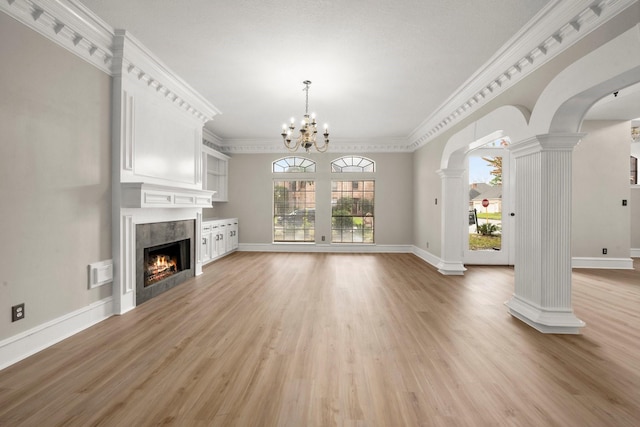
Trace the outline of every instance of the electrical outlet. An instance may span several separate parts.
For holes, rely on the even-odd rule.
[[[602,250],[602,254],[605,255],[607,255],[607,248],[603,248]]]
[[[25,305],[26,304],[22,303],[11,307],[12,318],[12,322],[19,321],[17,320],[22,320],[25,316]]]
[[[426,242],[426,248],[429,248],[429,242]]]
[[[325,235],[321,236],[321,241],[325,241],[325,236],[323,236]]]
[[[622,206],[627,206],[627,201],[628,200],[624,199],[622,201]]]

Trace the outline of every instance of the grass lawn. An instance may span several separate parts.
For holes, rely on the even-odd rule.
[[[484,236],[477,234],[469,234],[469,250],[486,250],[501,247],[501,236]]]
[[[502,216],[501,212],[495,212],[489,213],[481,212],[477,212],[477,218],[480,219],[485,219],[500,220]]]

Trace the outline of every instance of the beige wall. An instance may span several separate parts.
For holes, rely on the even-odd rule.
[[[345,154],[330,152],[321,154],[315,153],[306,156],[302,153],[297,153],[298,156],[308,157],[317,162],[317,173],[308,175],[290,174],[293,179],[316,179],[316,242],[321,243],[320,236],[325,235],[330,241],[330,181],[341,176],[347,179],[375,179],[375,236],[376,244],[385,245],[412,245],[413,200],[413,166],[411,153],[394,154],[366,153],[361,155],[376,161],[376,174],[331,174],[330,169],[330,161]],[[236,154],[229,160],[229,202],[216,204],[216,208],[210,212],[220,217],[238,217],[241,230],[239,234],[241,244],[266,244],[272,242],[272,183],[275,176],[271,172],[271,165],[274,160],[287,156],[287,154]],[[280,173],[277,177],[289,177]]]
[[[631,235],[631,248],[633,249],[640,250],[640,185],[636,185],[631,188],[630,203],[629,201],[630,209]],[[639,159],[640,159],[640,143],[633,143],[631,146],[631,155]]]
[[[442,142],[435,141],[414,152],[414,179],[415,183],[414,206],[414,231],[413,245],[429,252],[438,258],[441,254],[441,210],[442,206],[441,177],[435,172],[440,169],[443,146]]]
[[[573,183],[572,224],[572,256],[579,257],[629,258],[630,250],[630,206],[622,206],[622,199],[630,199],[629,178],[629,121],[584,121],[580,132],[588,133],[574,149],[572,179]],[[602,248],[607,248],[608,252],[606,256],[602,254]]]
[[[630,201],[629,203],[630,207],[631,219],[630,237],[631,243],[631,248],[637,250],[635,251],[640,251],[640,186],[635,186],[631,191]]]
[[[111,294],[111,285],[88,291],[86,266],[90,263],[111,258],[110,115],[110,77],[6,15],[0,12],[0,90],[2,97],[0,104],[0,318],[0,340],[29,329],[88,305]],[[10,306],[25,302],[25,320],[11,323]]]

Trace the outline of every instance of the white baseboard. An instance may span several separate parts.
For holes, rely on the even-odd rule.
[[[434,255],[427,251],[416,246],[413,246],[413,250],[412,253],[434,267],[438,268],[442,261],[440,258]]]
[[[412,245],[387,245],[365,244],[360,245],[354,244],[340,244],[286,243],[268,243],[266,244],[240,244],[237,251],[252,252],[292,252],[302,253],[306,252],[321,253],[412,253]]]
[[[572,257],[572,268],[583,268],[606,269],[633,269],[633,260],[630,258],[609,258],[587,257]]]
[[[630,257],[633,258],[640,258],[640,248],[631,248],[630,251]]]
[[[108,297],[75,311],[8,338],[0,342],[0,370],[13,364],[61,341],[110,317],[114,314],[113,297]]]

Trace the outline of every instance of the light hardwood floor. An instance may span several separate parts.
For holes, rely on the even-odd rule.
[[[640,426],[640,262],[636,259],[634,271],[574,270],[573,279],[574,312],[588,325],[578,336],[543,335],[508,315],[504,303],[514,290],[512,268],[472,266],[463,277],[444,276],[411,254],[290,254],[236,253],[205,267],[205,273],[121,316],[115,316],[0,372],[0,426],[136,426],[159,425],[200,426],[475,426],[503,425],[526,426]]]

